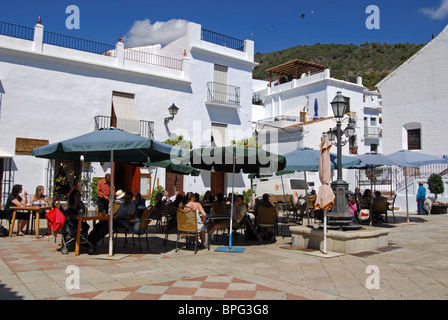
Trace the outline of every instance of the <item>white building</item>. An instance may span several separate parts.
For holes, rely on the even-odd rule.
[[[257,81],[254,87],[255,94],[263,101],[264,106],[254,105],[253,121],[257,123],[256,128],[259,133],[265,130],[271,130],[271,139],[274,131],[277,137],[279,153],[283,154],[295,150],[299,147],[308,147],[318,150],[322,134],[337,126],[331,106],[331,102],[339,90],[345,98],[348,104],[347,114],[342,123],[343,130],[350,121],[356,128],[356,134],[349,139],[345,138],[347,143],[343,147],[343,155],[363,154],[375,150],[381,152],[381,96],[377,93],[368,91],[362,84],[362,78],[358,76],[357,83],[353,83],[336,79],[330,76],[330,70],[320,65],[297,59],[267,70],[270,74],[270,81],[265,83],[264,87]],[[343,178],[350,183],[351,188],[354,189],[355,178],[354,171],[344,170]],[[308,173],[307,179],[320,186],[318,174]],[[279,80],[274,83],[271,78],[273,74],[281,75]],[[335,145],[331,151],[334,153],[338,152]]]
[[[184,36],[163,47],[159,46],[125,49],[121,41],[112,46],[84,40],[76,42],[73,38],[48,32],[40,22],[33,29],[1,22],[0,35],[0,137],[0,169],[2,205],[13,184],[20,184],[32,195],[37,185],[44,185],[48,189],[55,187],[61,164],[68,178],[70,188],[74,187],[74,176],[80,177],[81,164],[37,159],[30,155],[33,147],[74,137],[104,127],[112,126],[161,141],[181,135],[196,147],[213,144],[224,144],[233,139],[240,139],[251,135],[252,70],[254,66],[254,42],[239,40],[202,29],[198,24],[190,23]],[[170,176],[159,169],[156,182],[151,174],[154,168],[141,168],[124,163],[116,163],[115,187],[148,195],[154,182],[172,190],[174,189]],[[209,188],[214,192],[227,192],[227,175],[203,172],[200,177],[177,177],[177,190],[192,191],[202,193]],[[109,164],[91,164],[86,173],[90,178],[101,177],[110,169]],[[168,109],[173,103],[180,109],[172,121],[163,121],[170,116]],[[248,189],[247,180],[240,178],[238,188]]]
[[[445,139],[446,133],[446,125],[448,121],[448,55],[448,26],[440,34],[378,84],[383,100],[384,107],[383,112],[383,150],[386,155],[403,149],[408,150],[418,150],[425,153],[439,156],[448,154],[448,143]],[[424,166],[418,172],[411,172],[417,177],[408,179],[409,208],[414,211],[416,207],[415,197],[419,181],[426,181],[431,173],[443,174],[447,168],[446,166]],[[398,190],[400,198],[404,199],[404,178],[399,174]],[[448,201],[448,180],[445,173],[445,194],[438,196],[443,201]]]

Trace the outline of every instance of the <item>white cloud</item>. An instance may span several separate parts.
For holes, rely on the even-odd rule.
[[[160,44],[163,46],[181,37],[186,34],[187,26],[188,21],[180,19],[174,19],[164,22],[156,22],[152,24],[149,19],[144,19],[146,20],[135,21],[132,27],[123,38],[123,41],[127,47],[132,47],[149,45]]]
[[[439,20],[443,19],[448,16],[448,0],[442,0],[439,8],[422,8],[420,11],[424,14],[435,20]]]

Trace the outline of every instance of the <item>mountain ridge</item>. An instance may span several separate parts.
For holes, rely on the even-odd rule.
[[[348,44],[323,44],[317,43],[313,45],[298,46],[278,51],[267,53],[256,52],[254,59],[259,65],[253,69],[253,79],[269,80],[269,74],[266,70],[273,67],[294,59],[299,59],[323,65],[330,68],[332,77],[338,79],[356,83],[356,79],[359,74],[363,77],[363,84],[371,90],[375,89],[376,85],[389,74],[397,68],[425,46],[425,44],[420,44],[398,43],[394,44],[380,43],[365,43],[360,45]]]

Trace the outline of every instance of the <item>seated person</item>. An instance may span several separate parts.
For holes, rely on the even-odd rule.
[[[224,197],[222,193],[218,193],[217,195],[217,199],[214,201],[213,206],[213,210],[212,214],[221,215],[228,215],[229,213],[229,208],[225,201]]]
[[[278,216],[278,213],[275,205],[269,200],[270,197],[267,193],[262,195],[262,201],[258,202],[255,208],[255,216],[257,216],[258,212],[258,208],[261,206],[267,208],[274,207],[276,216]],[[260,225],[260,227],[262,234],[263,239],[272,239],[274,235],[271,231],[271,227],[261,227]]]
[[[369,209],[370,211],[371,195],[371,191],[370,189],[366,189],[361,197],[359,201],[359,209]]]
[[[142,197],[141,193],[136,193],[135,195],[135,199],[132,201],[135,205],[137,209],[138,217],[141,218],[141,216],[146,207],[146,200],[143,198]]]
[[[150,217],[152,219],[157,220],[161,219],[162,215],[162,211],[165,203],[164,202],[162,193],[157,193],[155,197],[155,201],[156,203],[154,207],[157,210],[153,210]]]
[[[44,194],[44,187],[42,186],[37,186],[36,189],[35,193],[30,199],[30,203],[31,205],[48,206],[48,200],[46,196]]]
[[[352,215],[352,221],[355,221],[355,218],[357,214],[358,208],[357,210],[357,205],[355,196],[350,196],[349,199],[349,214]]]
[[[236,196],[235,195],[234,204],[234,211],[233,213],[234,223],[238,224],[244,217],[247,211],[247,207],[245,203],[244,202],[244,196],[240,195]],[[212,234],[217,230],[220,229],[225,229],[230,227],[230,219],[222,219],[214,221],[211,225],[210,224],[209,233]]]
[[[125,193],[124,202],[120,206],[114,216],[113,225],[114,229],[121,228],[129,229],[131,219],[136,215],[136,207],[132,200],[133,193],[129,191]],[[88,240],[91,244],[95,246],[98,241],[104,238],[109,232],[109,223],[107,220],[103,220],[98,223],[95,226],[88,236]]]
[[[120,206],[114,216],[114,227],[119,228],[129,229],[130,224],[130,220],[135,216],[137,212],[137,208],[134,202],[132,202],[132,198],[133,196],[132,192],[129,191],[125,193],[124,201]]]
[[[375,191],[375,198],[373,198],[372,208],[373,210],[373,217],[375,221],[381,220],[379,221],[385,222],[381,216],[383,214],[387,214],[388,205],[387,199],[383,196],[382,196],[380,191]]]
[[[4,209],[8,220],[11,221],[13,216],[14,211],[15,210],[9,207],[18,206],[27,206],[27,191],[24,192],[24,199],[19,195],[23,190],[21,184],[17,184],[13,186],[12,190],[7,199]],[[17,236],[25,236],[23,230],[27,225],[29,220],[29,216],[26,212],[22,212],[18,211],[16,215],[16,219],[18,220],[18,229]]]
[[[70,193],[67,208],[65,211],[66,216],[70,219],[70,226],[75,228],[77,230],[78,221],[72,217],[79,215],[86,214],[86,208],[84,204],[81,200],[81,195],[80,191],[75,189]],[[86,221],[82,221],[81,228],[81,232],[86,238],[90,226]]]
[[[142,197],[141,193],[137,192],[135,195],[135,199],[132,202],[138,207],[146,207],[146,200],[143,198]]]

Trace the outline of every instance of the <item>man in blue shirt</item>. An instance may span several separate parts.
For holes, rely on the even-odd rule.
[[[425,211],[425,214],[429,214],[429,212],[424,206],[424,202],[426,198],[426,190],[424,186],[423,187],[423,182],[419,182],[419,186],[417,196],[416,198],[418,211],[418,215],[422,215],[422,210]]]

